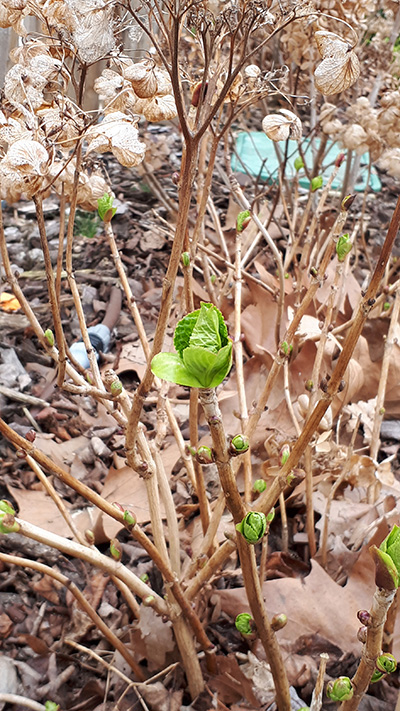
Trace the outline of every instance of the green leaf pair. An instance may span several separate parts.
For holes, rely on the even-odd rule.
[[[14,519],[15,512],[11,505],[5,500],[0,500],[0,534],[6,534],[14,532],[18,532],[19,528],[19,524]]]
[[[202,303],[201,308],[187,315],[177,325],[174,337],[174,345],[177,353],[160,353],[153,358],[151,365],[152,372],[159,378],[181,385],[199,388],[212,388],[218,386],[228,374],[232,365],[232,343],[228,337],[227,329],[220,311],[212,304]]]
[[[370,550],[373,556],[376,568],[375,582],[378,587],[387,590],[394,590],[399,587],[400,583],[400,526],[394,525],[391,531],[381,544],[379,548],[375,546],[371,546]]]

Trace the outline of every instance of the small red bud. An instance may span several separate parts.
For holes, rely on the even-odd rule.
[[[27,440],[32,443],[34,442],[36,437],[36,433],[35,430],[32,429],[28,431],[25,436],[26,440]]]

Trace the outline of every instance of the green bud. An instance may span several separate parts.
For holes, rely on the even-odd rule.
[[[114,381],[113,381],[110,386],[110,390],[112,395],[116,397],[122,393],[123,387],[122,383],[119,379]]]
[[[54,336],[54,335],[51,329],[49,329],[49,328],[45,330],[44,335],[47,341],[50,346],[54,346],[55,341]]]
[[[155,600],[155,599],[154,595],[150,595],[145,598],[142,600],[144,606],[150,606],[154,604]]]
[[[352,698],[354,692],[352,684],[350,678],[342,676],[335,680],[328,682],[326,690],[326,694],[331,700],[340,702],[348,700]]]
[[[15,520],[14,515],[7,513],[0,515],[0,533],[3,534],[15,533],[20,530],[20,526]]]
[[[382,407],[379,410],[379,414],[383,416],[384,415],[386,410],[384,409],[386,408]]]
[[[390,308],[390,303],[386,301],[383,305],[383,309],[384,311],[388,311]]]
[[[302,707],[297,711],[310,711],[310,708],[305,706],[303,707]]]
[[[286,463],[290,455],[290,448],[289,444],[285,444],[282,448],[279,455],[280,461],[280,466],[284,466]]]
[[[120,560],[122,556],[122,552],[119,541],[115,538],[110,541],[110,551],[111,555],[116,561]]]
[[[341,206],[341,210],[344,211],[348,211],[354,201],[356,197],[355,195],[349,195],[345,196],[345,197],[342,201]]]
[[[314,192],[318,189],[322,187],[323,183],[323,177],[321,176],[317,176],[311,179],[311,191]]]
[[[60,707],[57,703],[53,702],[48,700],[48,701],[45,702],[45,711],[59,711]]]
[[[254,630],[254,622],[250,614],[246,613],[241,613],[236,616],[235,622],[235,627],[242,635],[247,636],[253,634]]]
[[[182,263],[184,267],[189,267],[190,265],[190,254],[187,252],[183,252],[181,256]]]
[[[246,541],[250,544],[255,544],[262,539],[266,531],[267,523],[266,516],[261,512],[249,512],[240,523],[236,525],[236,530],[242,534]]]
[[[392,673],[396,670],[397,666],[397,660],[391,653],[386,653],[379,656],[376,661],[376,667],[378,671],[385,673]]]
[[[314,384],[312,380],[310,379],[311,380],[307,380],[305,384],[305,388],[308,392],[312,392],[314,388]]]
[[[201,464],[205,465],[210,464],[214,462],[214,458],[213,453],[210,447],[204,445],[200,445],[195,453],[195,457],[197,461]]]
[[[275,510],[273,507],[267,515],[266,514],[266,519],[268,523],[272,523],[275,517]]]
[[[98,213],[101,220],[105,222],[110,222],[116,212],[116,208],[113,208],[113,204],[114,198],[112,195],[105,193],[102,198],[99,198],[97,202],[98,206]]]
[[[353,245],[350,241],[350,238],[348,233],[341,235],[336,245],[336,252],[339,262],[343,262],[348,254],[351,250]]]
[[[145,573],[140,576],[140,579],[142,582],[147,584],[149,581],[149,577],[147,573]]]
[[[254,482],[253,487],[253,491],[255,492],[262,493],[267,487],[266,481],[262,479],[258,479]]]
[[[136,520],[135,518],[130,511],[126,510],[124,510],[123,515],[123,520],[126,525],[132,527],[136,525]]]
[[[85,538],[90,545],[94,545],[95,541],[95,537],[94,532],[90,529],[86,529],[84,533],[85,537]]]
[[[271,626],[274,631],[278,631],[286,626],[288,619],[286,614],[282,613],[275,615],[271,618]]]
[[[214,284],[216,282],[217,278],[215,274],[212,274],[210,278],[212,284]]]
[[[294,167],[296,171],[298,171],[303,168],[304,168],[304,163],[302,158],[300,157],[302,156],[298,156],[295,160],[294,163]]]
[[[0,500],[0,513],[15,515],[15,511],[11,505],[7,500]]]
[[[247,227],[251,220],[250,212],[249,210],[245,210],[245,211],[240,212],[237,218],[236,225],[236,229],[238,233],[240,233]]]
[[[286,480],[286,482],[288,486],[291,486],[295,480],[296,477],[295,476],[293,472],[291,472],[287,475]]]
[[[371,678],[370,683],[375,683],[379,681],[385,676],[384,673],[381,672],[376,669],[375,670]]]
[[[376,571],[375,572],[375,582],[378,587],[388,590],[393,590],[399,587],[400,581],[400,526],[394,525],[391,531],[378,548],[375,546],[370,546],[370,551],[374,559]]]
[[[286,356],[290,354],[293,348],[293,346],[288,344],[287,341],[283,341],[280,345],[280,349],[283,353]]]
[[[230,445],[230,453],[234,456],[245,453],[249,450],[249,438],[243,435],[239,434],[234,436],[231,440]]]

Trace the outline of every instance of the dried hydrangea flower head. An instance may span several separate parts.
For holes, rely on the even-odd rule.
[[[123,166],[128,167],[133,167],[142,162],[146,149],[146,145],[139,141],[135,120],[120,112],[114,112],[106,115],[102,122],[91,127],[87,130],[86,136],[88,143],[86,154],[95,151],[99,153],[110,151]]]
[[[42,186],[44,176],[47,174],[50,162],[50,157],[47,151],[43,145],[37,141],[26,139],[22,139],[14,143],[10,146],[6,155],[0,162],[0,174],[1,196],[11,203],[18,201],[23,193],[30,199]]]
[[[262,122],[262,129],[271,140],[276,141],[280,141],[289,139],[296,140],[300,140],[302,133],[302,125],[300,119],[291,111],[284,109],[280,109],[280,114],[272,114],[265,117]]]
[[[357,80],[360,74],[360,64],[357,56],[354,51],[354,47],[335,33],[323,30],[315,32],[315,38],[322,61],[315,71],[314,76],[316,88],[324,95],[331,95],[339,93],[345,90],[354,84]]]

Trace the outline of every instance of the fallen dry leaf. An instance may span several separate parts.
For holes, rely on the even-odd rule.
[[[15,311],[21,308],[21,305],[15,296],[6,292],[2,292],[0,295],[0,309],[6,312],[10,312]]]

